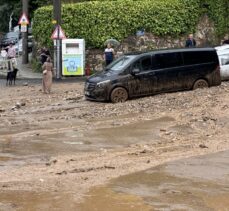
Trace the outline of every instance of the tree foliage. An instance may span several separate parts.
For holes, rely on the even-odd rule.
[[[97,47],[102,47],[105,40],[112,37],[121,40],[131,34],[135,34],[137,30],[144,28],[147,32],[151,32],[157,35],[168,35],[177,36],[184,33],[188,33],[194,30],[200,14],[199,11],[199,0],[159,0],[155,1],[149,0],[136,1],[132,0],[120,0],[116,1],[93,1],[76,4],[67,4],[63,6],[62,17],[63,22],[62,26],[65,31],[67,36],[73,38],[84,38],[88,46]],[[44,7],[39,9],[35,13],[33,31],[36,38],[42,44],[52,43],[50,38],[53,28],[51,23],[52,11],[52,7]]]
[[[13,25],[16,25],[17,23],[20,9],[18,8],[21,8],[21,2],[17,0],[0,0],[0,13],[1,21],[0,28],[0,32],[3,31],[8,31],[9,27],[10,14],[11,15],[13,12],[13,22],[12,20]]]
[[[229,33],[229,0],[204,0],[203,4],[204,3],[206,11],[210,17],[211,17],[215,24],[217,31],[219,35],[222,35],[226,33]]]

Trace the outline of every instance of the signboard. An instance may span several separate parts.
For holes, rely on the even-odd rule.
[[[62,41],[62,75],[65,76],[83,76],[85,73],[84,69],[85,67],[85,41],[82,39],[66,39]]]
[[[83,70],[84,69],[82,63],[82,56],[80,55],[75,54],[71,55],[64,55],[63,58],[63,75],[65,76],[72,75],[70,76],[76,75],[74,76],[79,75],[84,75]]]
[[[27,32],[27,25],[25,24],[21,24],[21,32]]]
[[[26,25],[24,24],[28,25],[29,24],[29,20],[26,14],[24,13],[23,13],[20,18],[18,24],[22,25],[22,24]]]
[[[58,25],[55,29],[51,37],[51,39],[66,39],[65,33],[64,32],[62,28],[60,28],[62,27]],[[59,31],[59,35],[58,37],[58,33]]]

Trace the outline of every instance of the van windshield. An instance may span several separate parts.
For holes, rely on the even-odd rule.
[[[123,56],[114,61],[109,65],[106,67],[105,71],[111,71],[116,73],[120,73],[128,64],[130,64],[131,61],[135,58],[137,57],[133,55],[126,55],[124,56]]]

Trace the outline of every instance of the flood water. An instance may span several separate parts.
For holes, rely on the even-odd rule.
[[[121,148],[128,145],[138,143],[149,142],[153,143],[161,140],[160,134],[160,128],[169,126],[175,122],[173,118],[169,117],[164,117],[156,119],[143,121],[136,123],[119,126],[103,128],[84,130],[79,129],[83,126],[86,127],[85,125],[91,123],[81,120],[71,121],[71,123],[74,127],[68,127],[64,128],[63,122],[52,122],[51,126],[38,129],[34,126],[30,125],[28,131],[26,128],[12,127],[9,131],[4,128],[0,128],[1,135],[0,136],[0,168],[5,166],[14,165],[21,165],[40,162],[46,162],[49,157],[59,155],[69,154],[80,152],[100,151],[102,149],[108,149]]]
[[[198,210],[205,211],[217,210],[227,211],[229,207],[229,151],[215,154],[176,161],[141,172],[121,177],[112,181],[106,186],[96,187],[90,190],[81,202],[70,192],[41,192],[9,190],[0,189],[0,211],[16,211],[20,210],[37,211],[49,210],[60,211],[133,211],[168,211],[172,210],[177,211],[194,211]],[[166,116],[151,120],[147,120],[124,124],[131,116],[127,116],[116,125],[108,125],[104,129],[104,123],[95,128],[90,127],[90,130],[81,130],[86,125],[90,125],[90,121],[79,120],[70,123],[75,127],[64,126],[59,122],[52,122],[52,126],[37,129],[36,125],[28,125],[28,128],[11,127],[10,130],[6,128],[0,128],[0,170],[30,164],[46,162],[53,156],[85,152],[98,151],[102,149],[112,149],[125,147],[132,144],[143,143],[153,143],[167,141],[160,135],[162,131],[166,131],[180,134],[185,136],[193,133],[193,129],[186,125],[178,125],[173,117]]]
[[[172,210],[177,211],[194,211],[198,210],[205,211],[225,211],[229,210],[229,151],[200,157],[191,158],[169,163],[164,165],[141,172],[125,176],[115,180],[107,186],[103,187],[98,187],[90,191],[89,195],[83,203],[79,206],[78,210],[83,211],[103,211],[107,210],[112,211],[138,210],[145,211],[168,211]]]
[[[109,185],[92,188],[82,202],[77,201],[72,193],[35,193],[31,191],[26,192],[20,191],[0,191],[0,211],[22,210],[35,211],[46,210],[71,211],[75,210],[80,211],[168,211],[172,210],[177,211],[194,211],[198,210],[205,211],[227,211],[229,207],[229,151],[217,153],[205,156],[197,157],[176,161],[141,172],[121,177],[113,181]]]

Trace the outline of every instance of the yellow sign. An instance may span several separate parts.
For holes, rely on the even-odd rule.
[[[52,20],[52,24],[57,24],[57,21],[56,20]]]

